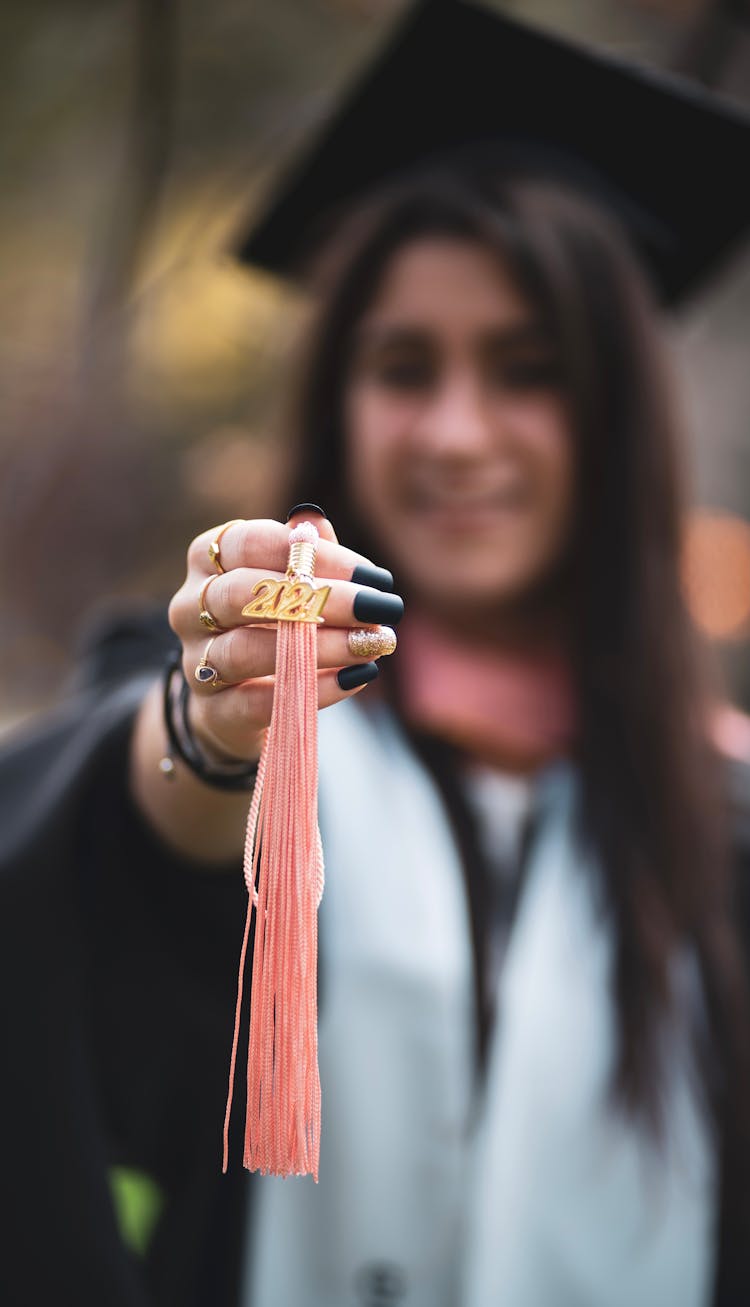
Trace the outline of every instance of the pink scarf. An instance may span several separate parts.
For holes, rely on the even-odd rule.
[[[570,751],[575,735],[577,713],[569,669],[560,653],[522,654],[513,655],[479,647],[445,630],[421,615],[408,615],[399,630],[398,673],[407,720],[413,726],[452,742],[487,762],[520,772],[530,771]]]

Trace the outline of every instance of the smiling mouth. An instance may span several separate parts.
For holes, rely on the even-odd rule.
[[[453,514],[463,517],[469,515],[484,516],[501,514],[505,512],[522,510],[528,506],[528,494],[519,485],[490,492],[484,490],[480,492],[435,492],[415,491],[407,496],[406,505],[409,509],[421,515],[442,514]]]

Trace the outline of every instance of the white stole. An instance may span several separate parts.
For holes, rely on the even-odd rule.
[[[663,1050],[670,1073],[664,1096],[665,1137],[661,1148],[612,1109],[610,1091],[616,1054],[616,1031],[611,993],[613,937],[595,903],[595,869],[586,865],[573,833],[575,781],[572,769],[560,768],[546,774],[537,793],[540,828],[505,962],[477,1148],[477,1163],[468,1211],[463,1304],[485,1307],[702,1307],[710,1302],[714,1267],[715,1167],[709,1134],[693,1093],[686,1026],[669,1031]],[[697,997],[688,968],[676,979],[682,991],[684,1016]]]
[[[612,942],[593,905],[592,877],[576,847],[570,823],[575,787],[570,770],[552,772],[541,780],[541,836],[536,840],[502,975],[496,1032],[483,1093],[476,1095],[471,942],[461,864],[440,796],[386,708],[366,712],[350,701],[320,715],[321,822],[326,860],[326,888],[320,912],[321,992],[319,1043],[323,1103],[320,1180],[255,1178],[242,1307],[550,1307],[707,1307],[713,1268],[714,1163],[706,1129],[695,1105],[684,1060],[676,1047],[666,1113],[669,1129],[665,1151],[657,1157],[645,1136],[615,1117],[607,1105],[616,1038],[609,986]]]

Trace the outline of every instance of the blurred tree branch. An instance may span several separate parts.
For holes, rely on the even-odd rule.
[[[177,72],[178,0],[131,0],[133,31],[133,88],[125,136],[122,171],[116,190],[100,256],[93,270],[91,281],[89,310],[84,327],[94,336],[100,324],[125,305],[134,282],[142,249],[150,235],[170,161],[175,111]]]
[[[750,6],[747,0],[712,0],[701,8],[675,62],[675,69],[713,90],[722,90],[726,67],[736,55],[738,38],[750,36]]]
[[[42,395],[28,427],[45,433],[43,456],[30,457],[25,442],[1,481],[4,584],[20,628],[56,635],[64,646],[93,600],[116,589],[140,562],[138,554],[149,546],[142,527],[159,502],[160,479],[154,454],[131,427],[123,391],[129,303],[141,258],[152,232],[171,153],[176,87],[178,0],[132,0],[130,97],[125,119],[119,174],[86,277],[77,366],[72,382],[62,383],[62,393]],[[23,567],[17,567],[19,550],[11,545],[22,539]]]

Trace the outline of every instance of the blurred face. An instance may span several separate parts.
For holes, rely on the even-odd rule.
[[[430,608],[479,610],[520,600],[546,580],[564,554],[570,528],[573,493],[573,450],[555,351],[536,316],[495,255],[474,242],[438,237],[415,240],[393,255],[376,298],[359,326],[345,412],[351,497],[371,534],[383,543],[401,584]]]

